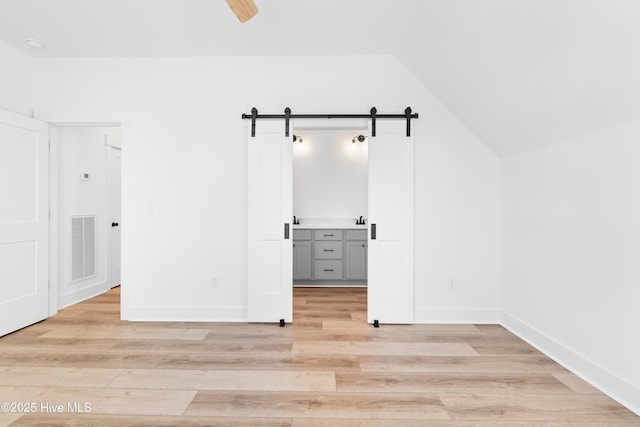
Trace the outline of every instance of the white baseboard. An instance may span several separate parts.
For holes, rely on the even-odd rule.
[[[496,309],[447,309],[419,307],[415,309],[414,323],[466,324],[470,323],[479,324],[500,324],[500,311]]]
[[[78,291],[71,292],[64,295],[58,296],[58,310],[88,299],[103,293],[109,289],[104,281],[76,290]]]
[[[508,313],[503,311],[501,325],[542,352],[558,363],[577,375],[635,413],[640,415],[640,388],[632,384],[582,355]]]
[[[198,322],[248,322],[247,306],[230,307],[212,306],[129,306],[129,321],[175,321]]]

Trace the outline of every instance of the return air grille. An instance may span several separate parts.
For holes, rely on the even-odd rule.
[[[71,217],[71,243],[72,281],[75,281],[90,277],[95,275],[96,258],[95,241],[95,216]]]

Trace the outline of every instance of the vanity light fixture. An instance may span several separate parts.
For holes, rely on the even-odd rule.
[[[293,135],[293,143],[302,143],[303,141],[302,137],[295,135]]]
[[[352,139],[352,143],[355,144],[356,142],[360,142],[361,143],[365,142],[366,138],[363,134],[356,136]]]
[[[39,40],[35,39],[26,39],[25,42],[28,46],[35,50],[40,50],[44,49],[44,43]]]

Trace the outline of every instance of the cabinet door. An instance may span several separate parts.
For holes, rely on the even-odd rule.
[[[311,241],[294,241],[293,248],[293,280],[311,279],[311,267],[312,263],[311,246]]]
[[[354,280],[366,280],[367,262],[366,256],[367,250],[367,245],[365,241],[346,241],[346,270],[345,279]]]

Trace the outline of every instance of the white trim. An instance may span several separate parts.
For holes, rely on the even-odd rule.
[[[545,354],[555,361],[597,388],[635,413],[640,415],[640,389],[587,357],[570,348],[505,311],[503,311],[501,325]]]
[[[111,201],[111,195],[113,178],[111,171],[112,162],[110,154],[111,154],[110,149],[114,149],[121,152],[121,148],[107,143],[107,135],[105,135],[105,159],[106,181],[106,188],[105,193],[107,197],[107,217],[104,222],[108,224],[114,219],[113,208]],[[113,258],[113,236],[111,228],[107,227],[106,240],[107,238],[106,271],[106,278],[109,289],[112,287],[113,281]]]
[[[446,309],[442,308],[416,307],[415,314],[414,323],[455,324],[498,324],[500,321],[500,309],[476,308]]]
[[[127,270],[127,258],[126,231],[123,231],[121,235],[121,320],[131,320],[130,317],[131,294],[129,285],[126,284]],[[132,125],[131,121],[121,122],[120,133],[120,142],[121,146],[126,147],[127,141],[131,141],[132,131]],[[127,211],[128,207],[125,203],[121,203],[121,219],[124,225],[127,223],[128,213]],[[127,157],[123,154],[121,161],[121,183],[125,182],[126,162]],[[125,194],[129,192],[129,187],[125,185],[121,185],[121,201],[127,200]]]
[[[131,114],[121,109],[93,108],[82,107],[70,108],[42,108],[34,110],[34,118],[44,121],[59,127],[66,126],[80,127],[83,126],[98,126],[102,127],[115,126],[119,126],[123,123],[131,121]]]
[[[50,214],[49,223],[49,301],[49,317],[56,315],[58,311],[58,275],[59,271],[58,266],[58,177],[58,133],[56,127],[49,125],[49,210]]]
[[[57,297],[57,302],[59,309],[62,309],[80,302],[91,298],[104,293],[108,290],[107,283],[103,281],[91,285]]]
[[[221,306],[131,306],[128,320],[135,321],[174,321],[179,322],[186,321],[209,322],[248,322],[248,312],[246,306],[225,307]]]

